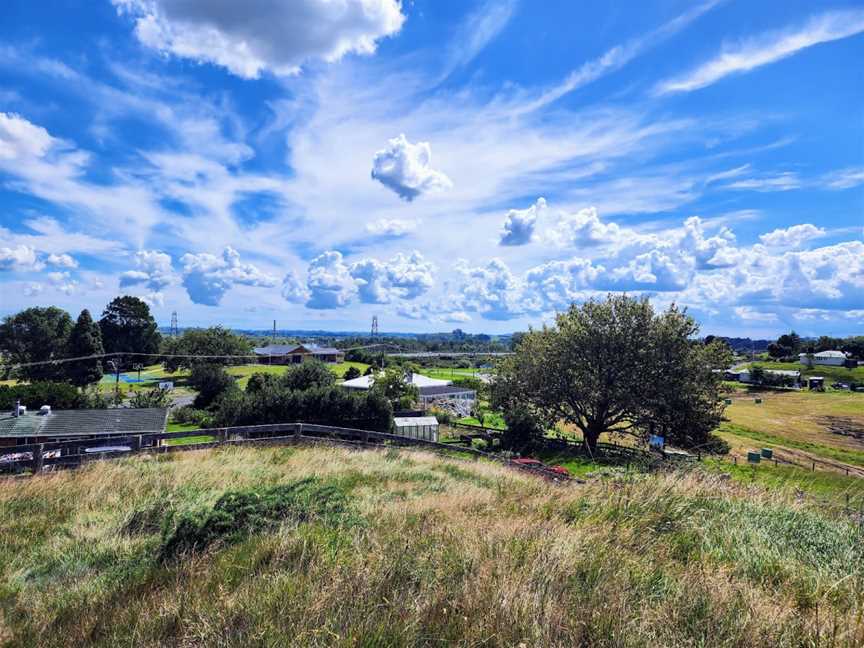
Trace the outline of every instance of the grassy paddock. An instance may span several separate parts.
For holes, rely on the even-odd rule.
[[[817,365],[813,367],[808,367],[797,362],[790,363],[766,361],[764,362],[760,361],[746,365],[750,367],[757,365],[766,369],[779,370],[796,370],[801,372],[802,377],[819,376],[825,377],[828,385],[834,382],[864,381],[864,366],[851,368],[835,366]]]
[[[785,491],[769,493],[703,472],[649,476],[630,474],[563,489],[488,463],[445,459],[421,452],[272,448],[227,448],[95,463],[81,469],[0,483],[0,637],[6,645],[83,646],[91,645],[494,646],[758,646],[803,645],[860,645],[864,640],[864,545],[859,527],[845,516],[811,508]],[[280,488],[309,477],[339,505],[320,512],[297,498],[283,505],[271,501]],[[239,515],[249,501],[249,519],[223,516],[216,501],[229,490],[239,493],[226,500]],[[247,524],[260,516],[265,526]]]

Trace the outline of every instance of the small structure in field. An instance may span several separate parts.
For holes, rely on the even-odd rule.
[[[818,391],[824,391],[825,387],[824,386],[825,378],[821,376],[812,376],[807,378],[807,386],[809,390]]]
[[[344,352],[333,347],[325,347],[310,343],[308,344],[280,345],[269,345],[262,347],[257,347],[252,350],[258,358],[258,364],[276,364],[280,365],[293,364],[299,364],[307,360],[318,360],[325,363],[336,364],[343,362],[345,357]]]
[[[436,442],[438,441],[438,432],[439,424],[437,420],[434,416],[421,416],[419,417],[395,417],[394,422],[395,434],[412,438]]]

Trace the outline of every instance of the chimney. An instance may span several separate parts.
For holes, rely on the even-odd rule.
[[[13,414],[14,418],[19,416],[20,406],[20,399],[16,399],[15,407],[14,408]]]

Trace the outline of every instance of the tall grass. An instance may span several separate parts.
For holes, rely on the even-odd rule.
[[[152,645],[393,646],[461,645],[470,646],[851,646],[864,644],[864,542],[858,520],[813,509],[790,493],[770,493],[697,472],[648,476],[631,473],[564,488],[487,463],[446,459],[421,452],[226,448],[93,464],[80,470],[1,483],[0,494],[0,640],[12,646]],[[241,492],[243,510],[267,514],[224,542],[192,544],[174,560],[159,560],[175,521],[220,509],[219,501],[235,501]],[[339,504],[323,516],[306,495],[297,500],[297,482],[306,478]],[[279,492],[295,493],[288,507],[280,505]]]

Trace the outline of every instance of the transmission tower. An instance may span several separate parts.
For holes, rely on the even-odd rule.
[[[377,315],[372,317],[371,332],[371,338],[375,338],[379,336],[379,331],[378,320]]]
[[[171,316],[170,333],[173,338],[179,335],[177,312],[173,311]]]

